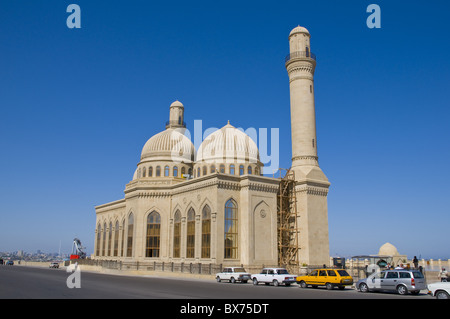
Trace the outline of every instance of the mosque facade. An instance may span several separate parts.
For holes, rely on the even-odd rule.
[[[131,261],[147,261],[255,266],[255,265],[278,265],[278,218],[277,195],[279,191],[280,179],[262,175],[263,164],[260,160],[258,146],[247,134],[228,123],[205,138],[197,150],[185,134],[186,126],[184,120],[185,106],[176,100],[169,107],[169,118],[163,131],[151,137],[144,145],[132,179],[125,187],[123,199],[101,205],[95,207],[96,218],[94,258],[101,259]],[[313,78],[316,61],[310,49],[310,34],[304,27],[293,28],[289,36],[290,53],[286,58],[286,67],[288,72],[291,96],[292,164],[291,170],[295,173],[299,231],[298,237],[300,262],[308,264],[321,264],[329,262],[327,201],[328,188],[330,184],[318,165]]]

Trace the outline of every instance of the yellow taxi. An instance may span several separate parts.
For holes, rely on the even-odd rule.
[[[320,286],[326,286],[326,288],[330,290],[337,286],[339,289],[343,289],[347,286],[353,285],[353,278],[349,275],[347,271],[343,269],[331,269],[326,268],[320,269],[313,270],[309,275],[299,276],[295,279],[301,288],[305,288],[309,286],[315,287]]]

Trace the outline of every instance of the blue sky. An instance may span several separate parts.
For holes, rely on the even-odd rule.
[[[305,26],[312,33],[311,49],[317,56],[315,89],[319,163],[331,182],[328,201],[330,252],[334,257],[377,253],[382,243],[391,242],[403,255],[449,259],[448,230],[450,223],[448,200],[450,173],[448,165],[450,154],[449,109],[450,69],[448,40],[450,4],[445,1],[229,1],[62,1],[0,0],[0,251],[22,250],[56,252],[61,244],[62,252],[70,252],[73,238],[79,237],[89,253],[93,253],[95,220],[94,206],[122,198],[124,187],[131,179],[143,146],[148,138],[164,129],[169,105],[178,98],[185,106],[185,121],[192,130],[194,120],[203,120],[203,128],[224,126],[228,119],[236,128],[280,128],[280,167],[289,168],[291,158],[288,78],[283,59],[289,53],[288,34],[297,25]],[[381,7],[381,29],[368,29],[366,7],[373,2]],[[77,3],[81,9],[81,29],[67,29],[67,5]]]

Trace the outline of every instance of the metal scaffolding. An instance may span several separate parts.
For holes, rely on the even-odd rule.
[[[279,265],[288,269],[298,269],[299,265],[299,256],[298,252],[299,248],[298,236],[299,234],[298,225],[298,219],[295,190],[295,185],[296,185],[294,173],[292,170],[280,169],[281,170],[287,171],[284,177],[280,177],[279,190],[277,196],[277,212],[278,234],[278,261]]]

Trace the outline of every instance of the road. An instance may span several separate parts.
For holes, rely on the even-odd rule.
[[[235,300],[239,299],[258,300],[278,299],[282,300],[295,299],[411,299],[432,299],[426,294],[402,296],[392,293],[361,293],[349,288],[342,290],[327,290],[323,288],[299,288],[296,284],[289,287],[281,286],[277,287],[261,285],[254,286],[250,283],[244,284],[218,283],[214,280],[196,279],[165,278],[149,276],[126,276],[102,274],[93,272],[81,271],[79,278],[80,288],[68,288],[67,279],[73,273],[69,273],[64,269],[54,269],[20,266],[0,266],[0,299],[7,299],[193,299],[220,299]]]

